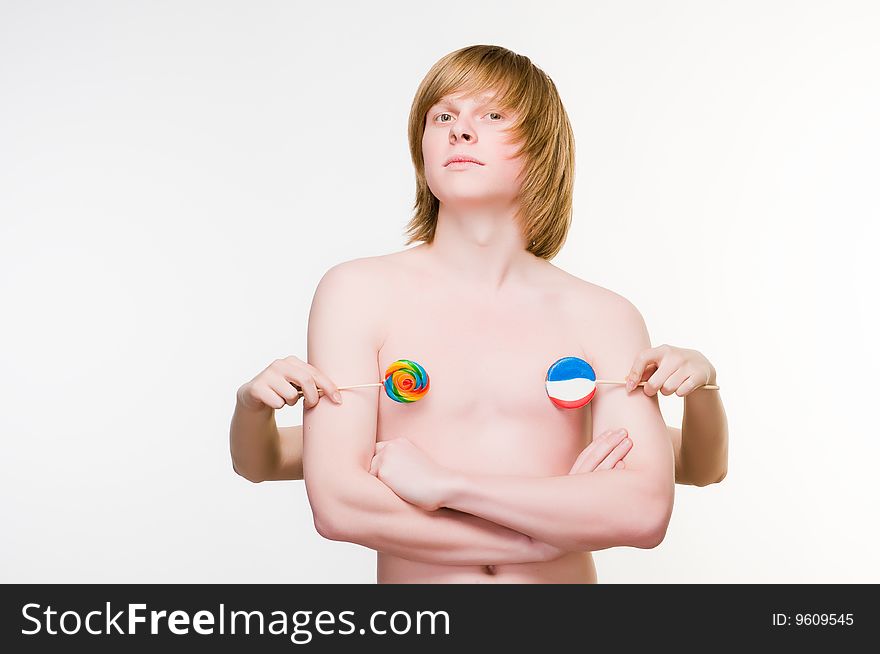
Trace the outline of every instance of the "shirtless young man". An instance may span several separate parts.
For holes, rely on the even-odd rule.
[[[596,576],[590,551],[621,545],[648,548],[662,541],[671,512],[673,495],[673,453],[655,397],[605,385],[586,408],[566,411],[553,407],[542,386],[548,365],[562,356],[577,355],[592,363],[601,377],[625,376],[636,356],[650,346],[645,324],[636,308],[621,296],[571,276],[546,261],[560,248],[569,222],[524,223],[518,194],[523,161],[510,137],[515,114],[497,84],[481,86],[495,97],[486,102],[444,87],[443,73],[470,64],[469,74],[478,77],[486,70],[473,67],[475,47],[451,54],[433,68],[412,105],[418,117],[427,106],[420,141],[424,180],[437,202],[429,224],[422,245],[392,255],[354,260],[330,269],[315,292],[309,324],[309,360],[328,375],[347,384],[380,380],[389,362],[405,357],[421,362],[431,375],[431,392],[421,401],[406,406],[381,397],[379,388],[351,389],[341,404],[322,402],[304,410],[303,464],[307,490],[318,531],[325,537],[359,543],[378,550],[378,582],[595,582]],[[593,435],[624,424],[633,443],[625,467],[571,475],[572,463]],[[565,135],[571,131],[562,111],[553,165],[565,173],[551,182],[570,198],[572,152]],[[551,82],[532,66],[524,76],[540,93],[556,95]],[[467,154],[482,162],[456,168],[443,165],[452,154]],[[501,68],[520,71],[523,58],[504,50]],[[443,107],[425,98],[439,93],[448,96]]]

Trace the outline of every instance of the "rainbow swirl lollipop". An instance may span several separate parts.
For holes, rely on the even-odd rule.
[[[415,361],[401,359],[390,364],[386,371],[384,382],[369,383],[336,387],[341,390],[378,386],[383,386],[388,397],[398,402],[405,403],[411,403],[421,399],[426,395],[430,387],[430,381],[427,373],[423,367]],[[292,381],[288,382],[297,389],[297,397],[303,397],[303,390]],[[316,390],[319,396],[323,395],[324,390],[320,388]]]
[[[430,387],[430,379],[424,368],[419,364],[413,361],[405,359],[401,359],[390,364],[385,373],[384,386],[387,396],[398,402],[409,403],[422,399],[427,393]]]

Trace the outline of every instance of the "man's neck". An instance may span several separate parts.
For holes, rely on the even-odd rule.
[[[527,251],[524,237],[515,217],[515,210],[512,206],[499,209],[483,207],[450,207],[441,203],[433,242],[426,247],[427,252],[450,276],[458,279],[475,290],[495,293],[523,281],[527,267],[534,262],[535,257]]]

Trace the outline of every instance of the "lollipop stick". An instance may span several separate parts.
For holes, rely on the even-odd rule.
[[[379,382],[377,383],[373,383],[356,385],[344,386],[336,387],[340,390],[355,388],[367,387],[374,386],[384,386],[384,382]],[[289,382],[298,390],[298,396],[303,396],[303,391],[296,386],[293,382]],[[318,393],[319,395],[323,393],[323,389],[318,388]]]
[[[336,387],[340,390],[376,386],[384,386],[383,381],[378,383],[374,383],[355,385],[344,386]],[[318,393],[323,393],[323,389],[318,389]]]
[[[607,380],[596,380],[595,384],[618,384],[625,385],[627,381]],[[721,388],[717,385],[702,385],[696,387],[695,390],[703,389],[710,390],[718,390]],[[635,386],[642,386],[647,382],[640,382]]]

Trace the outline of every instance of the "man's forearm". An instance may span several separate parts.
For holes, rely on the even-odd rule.
[[[661,490],[652,487],[645,472],[625,469],[545,477],[532,477],[457,473],[451,480],[444,506],[487,519],[568,551],[594,551],[616,546],[655,547],[663,539],[671,512],[674,483]]]
[[[325,529],[323,535],[331,539],[356,543],[372,549],[415,561],[451,565],[476,565],[533,562],[541,559],[541,545],[526,535],[477,516],[442,508],[435,511],[426,511],[403,500],[377,478],[366,471],[351,473],[358,478],[349,487],[348,496],[328,503],[323,510],[327,521],[334,524]]]
[[[728,451],[728,429],[726,416],[720,396],[720,391],[696,389],[684,397],[680,461],[682,476],[695,485],[702,486],[721,481],[727,473]],[[713,375],[707,383],[712,384],[716,383]]]

